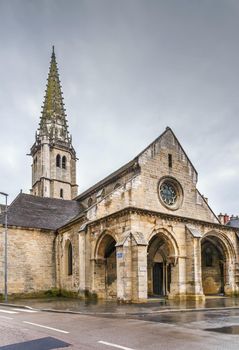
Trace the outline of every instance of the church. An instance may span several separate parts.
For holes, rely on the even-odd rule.
[[[176,300],[203,300],[206,295],[223,295],[234,296],[239,295],[239,228],[222,224],[197,188],[198,175],[196,170],[173,131],[168,126],[161,135],[132,160],[79,195],[76,178],[76,165],[77,157],[68,128],[55,53],[53,47],[42,112],[34,143],[30,151],[32,159],[32,186],[30,194],[20,193],[11,204],[8,209],[8,293],[13,296],[22,295],[26,296],[39,295],[55,290],[82,297],[92,296],[101,299],[112,299],[124,302],[146,302],[149,297],[165,297]],[[0,216],[0,293],[4,294],[4,212]]]

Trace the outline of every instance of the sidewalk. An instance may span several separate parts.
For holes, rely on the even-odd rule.
[[[235,309],[239,309],[239,298],[232,298],[216,296],[214,297],[207,297],[205,302],[196,303],[192,301],[188,302],[179,302],[168,300],[163,298],[155,299],[149,299],[148,303],[140,304],[119,304],[114,301],[91,301],[74,299],[62,298],[27,299],[18,299],[11,301],[8,303],[0,303],[0,305],[19,307],[24,307],[36,309],[44,311],[50,311],[66,313],[77,313],[91,315],[111,315],[118,316],[138,314],[149,314],[171,312],[195,311]]]

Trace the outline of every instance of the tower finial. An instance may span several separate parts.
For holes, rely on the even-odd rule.
[[[52,47],[52,56],[55,56],[54,44]]]

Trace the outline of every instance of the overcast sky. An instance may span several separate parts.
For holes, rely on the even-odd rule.
[[[51,0],[0,0],[0,128],[0,155],[1,159],[0,190],[9,193],[12,201],[21,189],[27,193],[31,187],[31,158],[26,156],[32,146],[39,120],[49,66],[52,45],[54,44],[73,143],[79,159],[77,176],[80,192],[133,158],[170,125],[199,173],[198,189],[209,198],[209,203],[216,213],[239,214],[239,21],[239,0],[227,0]]]

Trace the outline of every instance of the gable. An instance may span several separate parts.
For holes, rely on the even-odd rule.
[[[198,175],[196,170],[177,138],[173,132],[171,128],[167,127],[165,131],[155,140],[141,152],[138,156],[140,159],[139,163],[143,163],[147,161],[147,159],[151,159],[153,158],[163,150],[168,153],[168,155],[172,154],[171,151],[173,151],[178,154],[177,155],[177,159],[187,164],[188,168],[188,170],[193,176],[195,180],[196,183]]]
[[[158,211],[211,222],[218,222],[218,218],[211,209],[207,202],[197,189],[197,183],[198,175],[196,170],[180,143],[173,132],[170,128],[166,128],[165,132],[140,153],[138,161],[141,169],[141,184],[142,188],[139,192],[137,197],[141,207]],[[141,196],[144,200],[140,199]]]
[[[196,187],[198,175],[196,170],[180,143],[173,132],[169,127],[164,132],[137,156],[133,160],[80,195],[76,199],[87,207],[97,209],[97,213],[94,213],[93,217],[103,216],[110,213],[121,209],[125,207],[130,206],[186,217],[211,222],[218,222],[218,218],[213,212],[204,198],[199,192]],[[177,205],[167,205],[161,195],[160,188],[165,184],[165,180],[167,186],[175,189]],[[98,200],[97,193],[104,193]],[[120,184],[120,186],[115,186],[115,184]],[[93,196],[95,196],[94,200],[92,201]],[[90,202],[87,202],[90,197]]]

